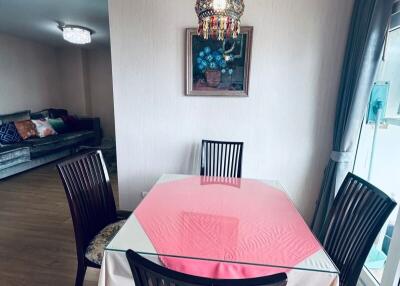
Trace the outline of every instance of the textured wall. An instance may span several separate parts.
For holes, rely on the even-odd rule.
[[[87,51],[88,75],[90,93],[91,114],[92,114],[101,118],[102,126],[105,136],[115,138],[114,118],[113,99],[112,73],[111,62],[111,57],[110,50],[105,48],[92,50]]]
[[[0,114],[10,113],[16,111],[29,109],[36,111],[53,106],[59,106],[59,96],[54,96],[60,93],[59,77],[56,54],[54,49],[48,46],[25,40],[4,34],[0,34]]]
[[[151,0],[109,0],[113,70],[120,199],[122,208],[133,208],[140,201],[140,192],[148,190],[162,173],[198,173],[198,168],[196,147],[203,138],[245,141],[243,169],[243,177],[279,179],[308,221],[313,212],[323,172],[331,146],[334,114],[339,77],[353,1],[343,0],[255,0],[247,1],[243,24],[254,26],[254,36],[249,98],[184,97],[185,59],[185,28],[195,26],[194,1],[180,0],[171,1]]]
[[[67,109],[72,114],[100,117],[105,137],[115,137],[114,126],[113,100],[111,58],[110,50],[106,48],[91,49],[87,50],[76,47],[57,48],[4,34],[0,34],[0,114],[5,114],[17,111],[29,109],[33,112],[52,107]]]
[[[98,117],[100,118],[105,137],[115,138],[114,125],[113,98],[111,60],[110,50],[106,48],[89,49],[87,50],[75,47],[58,49],[57,52],[61,82],[62,101],[64,107],[74,114]]]
[[[85,50],[84,52],[81,48],[70,47],[64,48],[57,49],[57,55],[59,66],[61,89],[61,94],[59,95],[62,99],[63,108],[67,109],[71,114],[82,115],[90,115],[90,102],[87,78],[86,59]]]

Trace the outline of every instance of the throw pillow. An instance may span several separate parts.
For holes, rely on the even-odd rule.
[[[26,121],[21,121],[15,122],[15,125],[18,132],[22,139],[25,140],[31,137],[35,137],[38,135],[36,129],[35,124],[30,120],[24,120]]]
[[[61,134],[67,132],[68,130],[68,128],[62,119],[63,118],[57,118],[53,119],[49,118],[50,119],[47,119],[49,123],[57,133]]]
[[[13,144],[18,143],[22,141],[22,139],[19,134],[16,128],[14,123],[5,123],[7,124],[0,125],[0,145],[3,144]]]
[[[52,127],[49,122],[45,119],[41,119],[37,120],[32,120],[36,128],[37,134],[40,138],[49,137],[47,136],[57,135],[57,133]]]

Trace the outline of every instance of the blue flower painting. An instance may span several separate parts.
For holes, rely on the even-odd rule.
[[[208,70],[220,70],[224,69],[227,65],[225,60],[221,49],[211,52],[211,48],[209,46],[205,46],[203,50],[198,53],[197,56],[196,60],[198,72],[202,73],[203,74]]]
[[[187,95],[225,95],[248,96],[248,90],[250,62],[252,35],[252,27],[243,27],[242,32],[236,39],[226,39],[222,41],[216,39],[212,37],[206,40],[196,34],[195,29],[188,29],[188,72]]]

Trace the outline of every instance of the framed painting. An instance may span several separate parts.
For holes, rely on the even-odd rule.
[[[193,96],[249,96],[249,83],[253,27],[242,27],[239,36],[235,39],[230,38],[223,41],[211,38],[206,40],[202,37],[197,35],[197,29],[187,29],[187,55],[186,70],[187,74],[186,83],[186,95]]]

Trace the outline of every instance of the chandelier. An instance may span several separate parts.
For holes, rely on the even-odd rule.
[[[244,11],[244,0],[197,0],[195,9],[199,19],[199,23],[198,32],[199,36],[203,36],[204,39],[208,39],[210,36],[219,40],[224,40],[225,37],[230,38],[228,37],[236,38],[240,32],[240,19]]]
[[[64,40],[74,44],[78,44],[82,45],[87,44],[91,42],[91,37],[92,31],[86,28],[78,26],[70,25],[65,25],[59,27],[62,31]]]

